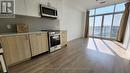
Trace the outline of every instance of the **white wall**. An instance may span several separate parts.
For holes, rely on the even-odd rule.
[[[130,40],[128,40],[130,36],[130,15],[129,17],[126,30],[125,36],[123,44],[123,45],[127,50],[128,45],[128,41]]]
[[[61,26],[60,24],[60,29],[63,30],[67,30],[67,33],[68,37],[67,35],[68,41],[74,40],[72,39],[76,39],[82,37],[83,37],[83,24],[84,26],[83,21],[84,23],[83,19],[84,15],[83,17],[83,11],[82,11],[75,7],[74,8],[73,3],[71,3],[72,5],[70,5],[70,3],[68,5],[68,2],[63,1],[63,20]]]
[[[130,58],[130,41],[129,41],[128,45],[127,49],[128,47],[127,51],[129,55]]]
[[[129,17],[126,30],[125,36],[124,40],[123,45],[127,50],[127,51],[129,54],[130,57],[130,14]]]

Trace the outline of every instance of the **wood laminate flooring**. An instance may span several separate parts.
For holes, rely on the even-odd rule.
[[[96,39],[88,38],[90,39],[81,38],[79,39],[74,40],[70,42],[69,42],[67,47],[63,48],[62,49],[52,53],[38,56],[34,58],[33,59],[22,63],[15,66],[9,68],[9,73],[130,73],[130,63],[128,59],[128,56],[126,52],[123,48],[112,41],[106,40]]]

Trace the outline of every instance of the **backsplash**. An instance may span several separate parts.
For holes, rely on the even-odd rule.
[[[60,28],[59,20],[57,19],[43,18],[29,17],[25,16],[21,16],[17,15],[16,18],[0,18],[0,33],[7,33],[16,32],[16,24],[22,23],[27,24],[28,24],[29,28],[30,33],[32,31],[39,31],[43,29],[46,29],[59,30]],[[11,29],[9,29],[8,30],[7,25],[10,25],[11,23]]]

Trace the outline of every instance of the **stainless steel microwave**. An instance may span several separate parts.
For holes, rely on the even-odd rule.
[[[52,7],[42,4],[40,4],[40,11],[41,17],[45,17],[56,18],[58,17],[57,10],[56,8]]]

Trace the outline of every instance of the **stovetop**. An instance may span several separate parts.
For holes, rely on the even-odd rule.
[[[42,31],[53,32],[60,32],[60,30],[40,30]]]

